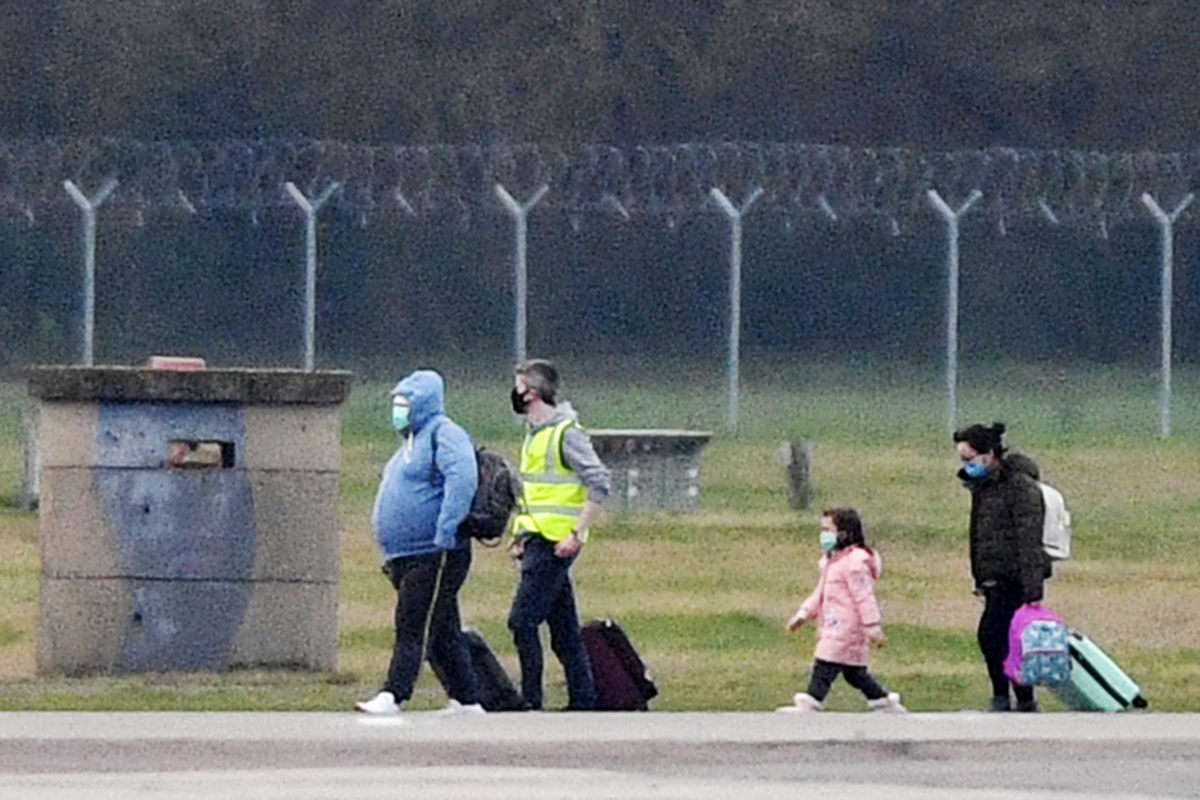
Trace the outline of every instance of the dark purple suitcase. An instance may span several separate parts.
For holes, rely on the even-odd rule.
[[[582,632],[584,644],[590,660],[597,694],[596,710],[648,710],[648,702],[658,694],[658,690],[644,663],[620,626],[613,619],[603,618],[587,622],[583,627]]]

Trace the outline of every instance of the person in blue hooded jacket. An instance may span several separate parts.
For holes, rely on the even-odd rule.
[[[430,655],[444,668],[444,686],[451,699],[448,712],[484,713],[478,697],[478,685],[461,632],[458,592],[467,577],[471,561],[470,539],[458,533],[459,526],[469,510],[478,482],[475,448],[467,432],[444,413],[444,380],[433,370],[419,370],[402,379],[392,390],[392,423],[402,443],[384,468],[372,515],[373,530],[383,556],[383,570],[397,592],[394,647],[383,689],[372,699],[355,704],[357,710],[371,714],[398,714],[400,704],[410,698],[424,655],[427,636]]]

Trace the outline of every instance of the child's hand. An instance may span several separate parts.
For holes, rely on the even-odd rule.
[[[868,627],[866,632],[868,641],[873,647],[882,647],[885,643],[885,637],[880,625]]]
[[[789,632],[794,632],[802,626],[808,618],[806,614],[802,611],[799,611],[790,618],[786,624],[786,630]]]

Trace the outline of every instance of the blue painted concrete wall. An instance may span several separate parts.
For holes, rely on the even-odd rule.
[[[245,433],[240,407],[230,404],[101,403],[97,430],[94,484],[112,530],[122,576],[128,583],[129,608],[116,669],[120,671],[224,669],[252,592],[251,575],[256,547],[252,488],[244,467]],[[232,442],[235,458],[232,467],[181,469],[167,464],[168,442],[176,439]]]

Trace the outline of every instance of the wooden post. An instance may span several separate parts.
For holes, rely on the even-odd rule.
[[[22,414],[23,442],[23,464],[20,503],[23,511],[33,511],[38,509],[40,498],[41,449],[36,406],[27,401]]]
[[[796,511],[808,508],[812,499],[811,472],[811,443],[791,439],[785,446],[787,475],[788,479],[788,506]]]

